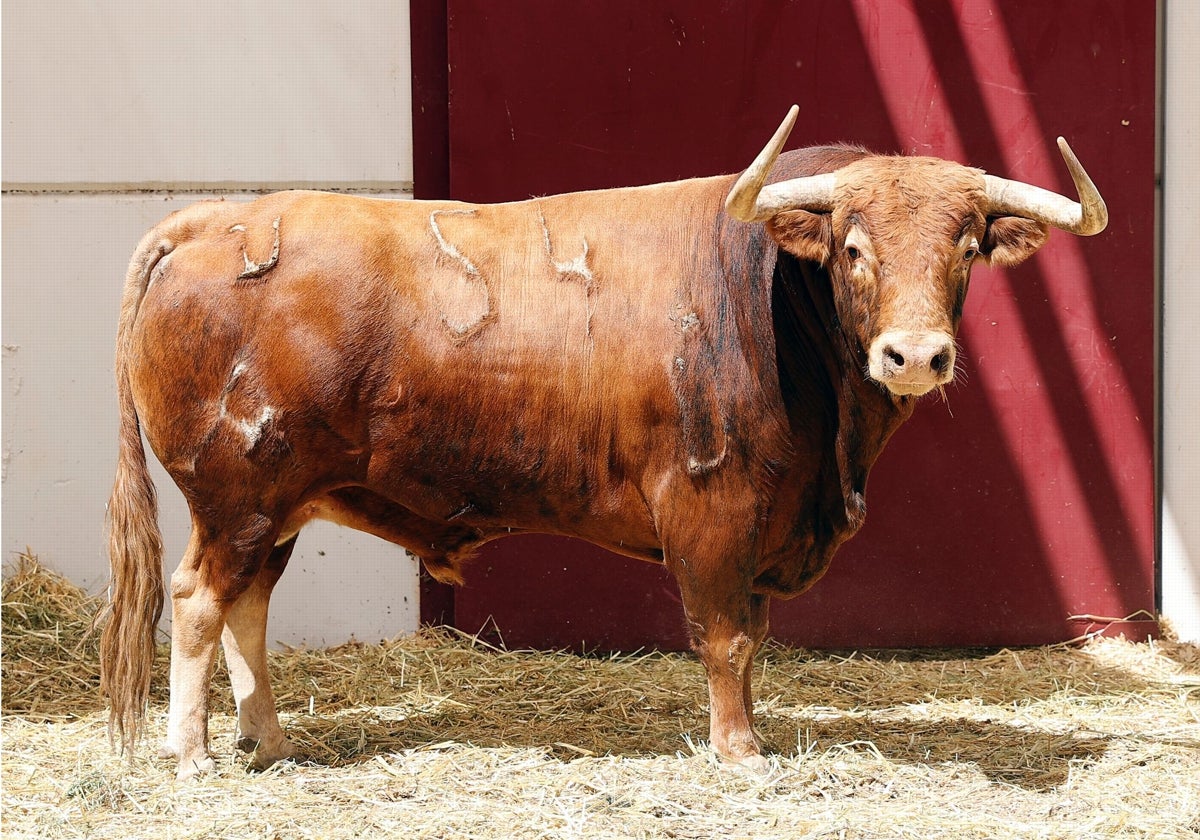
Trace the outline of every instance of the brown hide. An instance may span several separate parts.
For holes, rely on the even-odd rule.
[[[440,580],[461,581],[460,565],[481,542],[517,530],[572,535],[638,558],[667,563],[679,582],[688,624],[709,677],[713,746],[723,755],[753,763],[760,753],[750,725],[749,665],[766,632],[767,595],[792,596],[813,585],[840,544],[862,525],[867,473],[890,434],[911,413],[913,401],[867,378],[868,353],[880,333],[906,325],[955,333],[974,248],[1015,259],[1041,245],[1042,226],[990,227],[979,208],[981,173],[939,160],[871,157],[861,150],[838,147],[786,153],[775,166],[775,180],[841,168],[848,173],[832,215],[784,212],[765,224],[735,222],[722,209],[732,176],[560,196],[501,205],[391,201],[304,192],[273,194],[248,204],[202,203],[172,216],[147,235],[131,265],[118,342],[123,472],[145,474],[134,451],[137,423],[190,503],[193,539],[170,585],[176,626],[167,753],[179,757],[181,777],[207,767],[207,670],[220,637],[231,665],[242,736],[256,743],[264,764],[290,753],[274,714],[262,648],[267,601],[301,526],[318,516],[390,539],[415,553]],[[123,694],[116,662],[152,650],[152,627],[143,616],[136,645],[121,588],[102,654],[115,722],[129,744],[136,738],[144,683]],[[151,567],[153,488],[127,500],[120,480],[113,499],[114,581]],[[851,260],[847,237],[870,251]]]
[[[571,533],[639,557],[662,559],[654,512],[666,485],[729,466],[743,474],[763,441],[781,443],[774,407],[759,385],[766,336],[743,332],[755,322],[737,314],[754,295],[764,316],[769,284],[764,276],[725,281],[714,234],[725,179],[492,206],[392,202],[308,193],[280,193],[249,205],[203,204],[166,224],[202,215],[205,232],[179,244],[157,270],[142,303],[131,349],[133,386],[148,440],[190,500],[212,510],[215,528],[254,509],[275,535],[296,530],[306,512],[327,513],[370,491],[404,509],[390,510],[377,499],[370,509],[413,553],[441,562],[449,547],[515,529]],[[266,256],[274,218],[282,219],[279,265],[258,279],[234,281],[248,254]],[[648,219],[673,221],[660,235],[647,236]],[[306,504],[349,486],[332,506]],[[443,535],[430,545],[430,524],[441,523]]]

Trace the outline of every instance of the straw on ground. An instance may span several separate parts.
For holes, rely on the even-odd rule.
[[[234,752],[233,711],[224,675],[214,681],[213,747],[220,759],[218,772],[186,785],[175,784],[170,762],[155,760],[152,740],[130,761],[110,751],[97,685],[94,623],[101,603],[25,557],[3,584],[3,833],[5,837],[469,837],[610,837],[967,838],[1200,837],[1200,649],[1170,642],[1140,644],[1100,638],[1081,646],[997,651],[833,656],[771,645],[760,659],[756,681],[760,730],[774,750],[772,775],[762,778],[723,764],[701,744],[707,717],[701,668],[690,656],[658,653],[592,657],[498,649],[449,630],[428,630],[396,641],[274,654],[271,669],[285,728],[305,755],[263,773],[246,772],[247,758]],[[150,738],[164,734],[167,681],[163,646],[150,707]]]

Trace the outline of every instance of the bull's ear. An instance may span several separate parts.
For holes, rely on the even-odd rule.
[[[1045,244],[1049,235],[1049,227],[1043,223],[1015,216],[1001,216],[988,219],[988,225],[981,251],[989,263],[1007,267],[1014,266],[1024,261]]]
[[[824,264],[829,260],[831,247],[832,231],[829,215],[825,213],[813,213],[801,210],[791,210],[778,213],[766,222],[766,229],[778,245],[798,258]]]

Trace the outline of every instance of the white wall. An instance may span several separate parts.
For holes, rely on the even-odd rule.
[[[1166,4],[1166,53],[1164,69],[1164,203],[1162,268],[1163,272],[1163,346],[1162,509],[1162,576],[1163,612],[1182,638],[1200,642],[1200,368],[1196,338],[1200,328],[1200,273],[1197,255],[1200,244],[1200,96],[1200,5],[1192,0],[1168,0]]]
[[[9,188],[23,183],[80,186],[157,184],[183,186],[309,184],[398,187],[412,179],[412,156],[407,3],[385,0],[339,3],[310,0],[258,0],[254,2],[167,3],[137,0],[116,3],[58,0],[53,3],[5,3],[3,27],[4,180]]]
[[[114,333],[125,266],[142,232],[168,213],[204,196],[181,191],[223,188],[246,190],[312,185],[389,191],[397,199],[411,195],[412,154],[407,2],[374,0],[350,4],[291,2],[174,4],[135,0],[110,5],[69,0],[51,4],[5,3],[3,27],[3,460],[3,556],[6,563],[28,546],[46,564],[95,592],[108,581],[102,523],[115,460],[116,410],[112,370]],[[272,603],[269,638],[291,644],[331,645],[354,636],[371,641],[413,630],[418,622],[416,565],[401,549],[368,536],[323,524],[306,529]],[[169,573],[186,545],[188,525],[184,500],[156,463]]]

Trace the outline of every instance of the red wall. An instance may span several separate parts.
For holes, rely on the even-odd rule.
[[[827,576],[808,594],[771,610],[774,636],[812,647],[1031,644],[1069,639],[1095,626],[1077,615],[1125,617],[1154,609],[1154,3],[1127,0],[1077,0],[1062,4],[984,0],[808,0],[788,3],[594,2],[413,1],[418,196],[497,201],[570,190],[635,184],[740,170],[760,148],[793,101],[803,110],[789,147],[832,141],[858,142],[878,151],[932,153],[1069,193],[1070,181],[1054,146],[1055,135],[1066,135],[1104,193],[1112,216],[1107,232],[1088,241],[1057,233],[1037,257],[1014,271],[975,269],[961,336],[966,371],[945,404],[929,399],[896,435],[870,477],[867,526],[840,552]],[[678,593],[663,570],[560,538],[521,537],[490,544],[451,600],[431,589],[426,605],[473,632],[492,619],[507,644],[601,648],[685,645]],[[1148,632],[1153,623],[1135,620],[1116,627],[1134,636]]]

